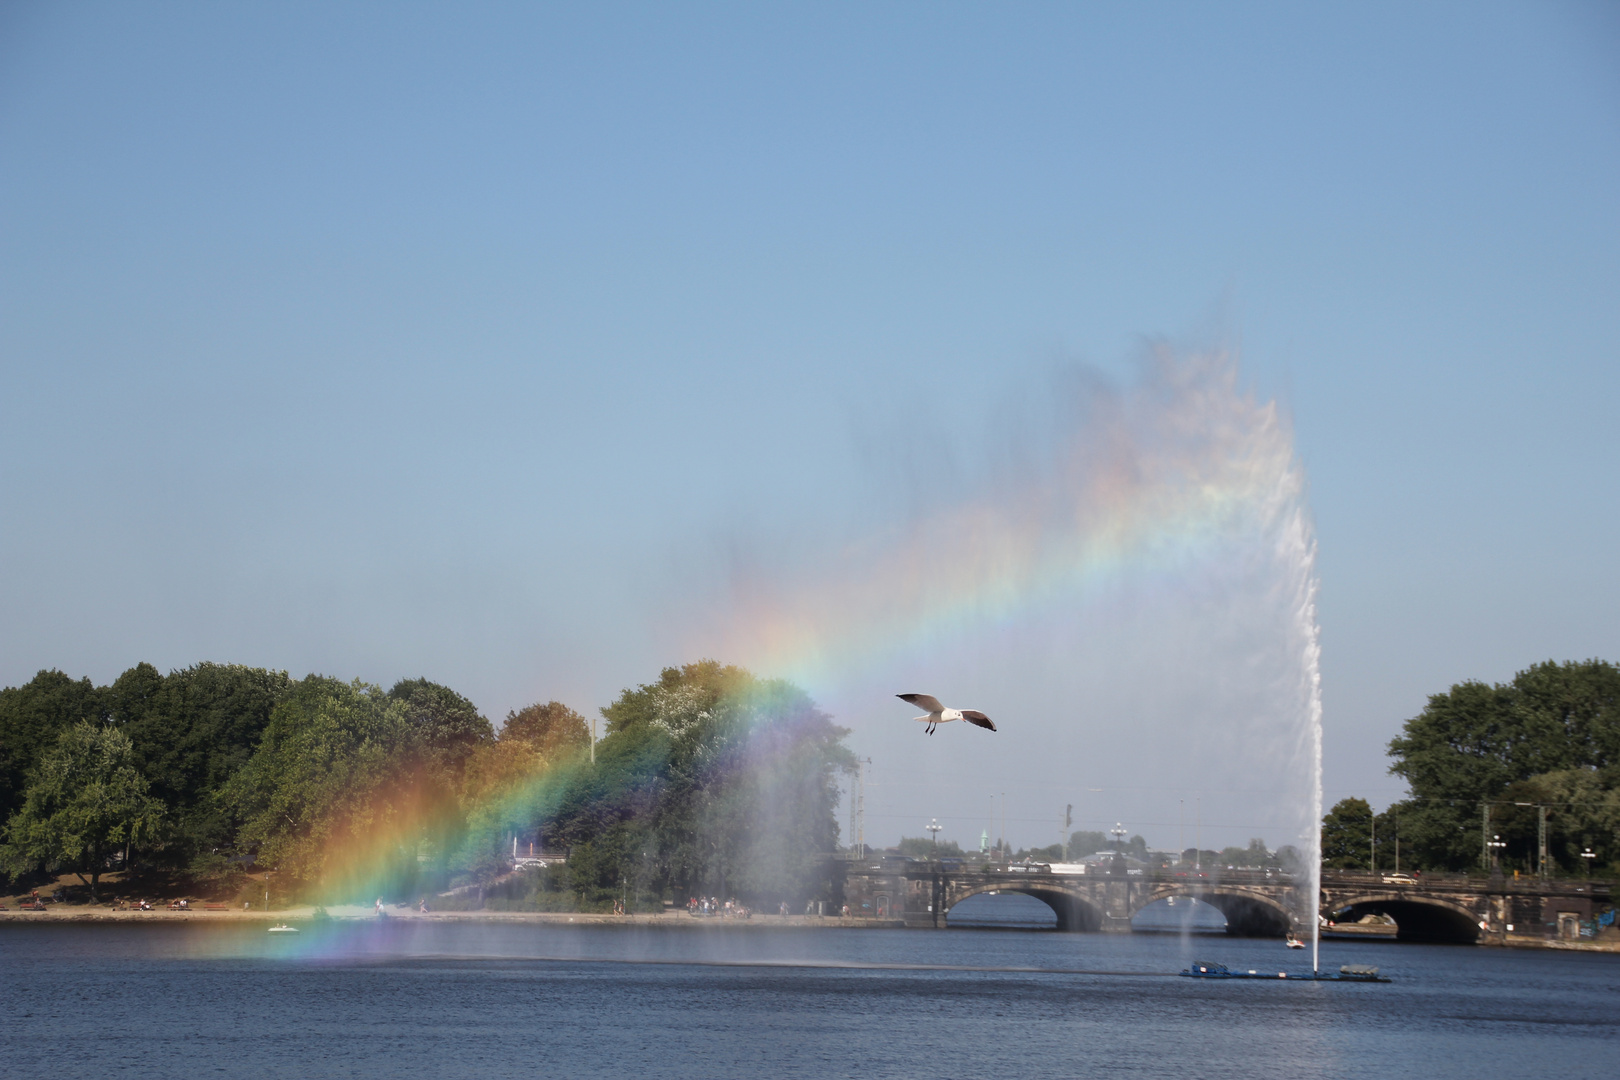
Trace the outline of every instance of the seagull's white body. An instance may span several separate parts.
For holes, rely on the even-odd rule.
[[[899,698],[917,706],[928,710],[928,715],[916,717],[915,721],[928,723],[927,733],[931,735],[939,724],[961,720],[992,731],[997,730],[990,718],[978,710],[961,710],[945,707],[935,696],[924,694],[898,694]]]

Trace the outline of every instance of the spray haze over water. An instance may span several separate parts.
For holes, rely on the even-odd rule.
[[[1303,471],[1284,410],[1245,388],[1229,350],[1179,351],[1165,344],[1148,350],[1131,381],[1115,383],[1089,370],[1070,370],[1028,404],[970,419],[902,415],[909,481],[878,493],[863,524],[845,534],[794,538],[791,559],[752,551],[732,562],[729,595],[692,648],[799,682],[854,731],[851,747],[873,761],[866,799],[868,843],[891,844],[937,817],[964,847],[1003,830],[1015,846],[1043,846],[1061,839],[1064,808],[1073,803],[1076,829],[1105,829],[1117,820],[1158,848],[1220,847],[1262,836],[1272,848],[1292,843],[1314,867],[1320,806],[1321,712],[1315,542]],[[955,724],[926,740],[895,692],[932,692],[949,704],[984,709],[1001,725],[996,735]]]

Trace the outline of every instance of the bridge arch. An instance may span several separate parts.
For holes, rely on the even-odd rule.
[[[1187,897],[1201,901],[1219,910],[1227,920],[1227,933],[1232,936],[1277,938],[1285,936],[1294,928],[1294,917],[1287,908],[1269,896],[1239,888],[1171,886],[1154,890],[1146,896],[1137,911],[1151,903],[1172,897]]]
[[[1397,940],[1470,944],[1477,943],[1480,931],[1480,916],[1468,908],[1450,901],[1433,897],[1416,897],[1394,892],[1376,892],[1341,899],[1329,917],[1338,921],[1352,922],[1367,914],[1385,914],[1396,922]]]
[[[1098,906],[1086,898],[1056,887],[1044,888],[1040,886],[1021,883],[999,883],[952,893],[948,905],[942,912],[949,926],[949,912],[960,902],[976,895],[1015,893],[1031,896],[1043,902],[1055,912],[1058,932],[1096,932],[1102,928],[1103,913]]]

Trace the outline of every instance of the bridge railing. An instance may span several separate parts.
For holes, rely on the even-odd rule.
[[[1323,870],[1322,886],[1361,886],[1400,889],[1447,891],[1464,890],[1481,892],[1568,895],[1586,894],[1606,896],[1612,893],[1612,883],[1606,880],[1589,880],[1581,878],[1550,878],[1544,881],[1534,877],[1491,876],[1479,873],[1437,872],[1426,871],[1402,876],[1412,880],[1392,880],[1393,873],[1373,873],[1349,870]]]
[[[1428,871],[1398,875],[1395,871],[1323,870],[1321,881],[1324,888],[1354,886],[1401,890],[1472,891],[1521,894],[1612,896],[1613,882],[1580,878],[1554,878],[1544,881],[1532,877],[1490,876],[1474,873]],[[989,863],[966,859],[923,861],[889,855],[870,859],[869,869],[914,876],[921,875],[956,877],[979,875],[1054,878],[1079,877],[1115,881],[1116,875],[1106,866],[1089,867],[1085,875],[1055,874],[1047,864]],[[1129,881],[1196,888],[1218,886],[1297,886],[1304,878],[1280,870],[1174,867],[1150,869],[1140,868],[1123,876]]]

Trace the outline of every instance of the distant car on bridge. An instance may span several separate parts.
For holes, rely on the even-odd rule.
[[[1403,873],[1390,873],[1382,876],[1382,882],[1388,884],[1401,884],[1414,885],[1418,884],[1417,879],[1411,875]]]

